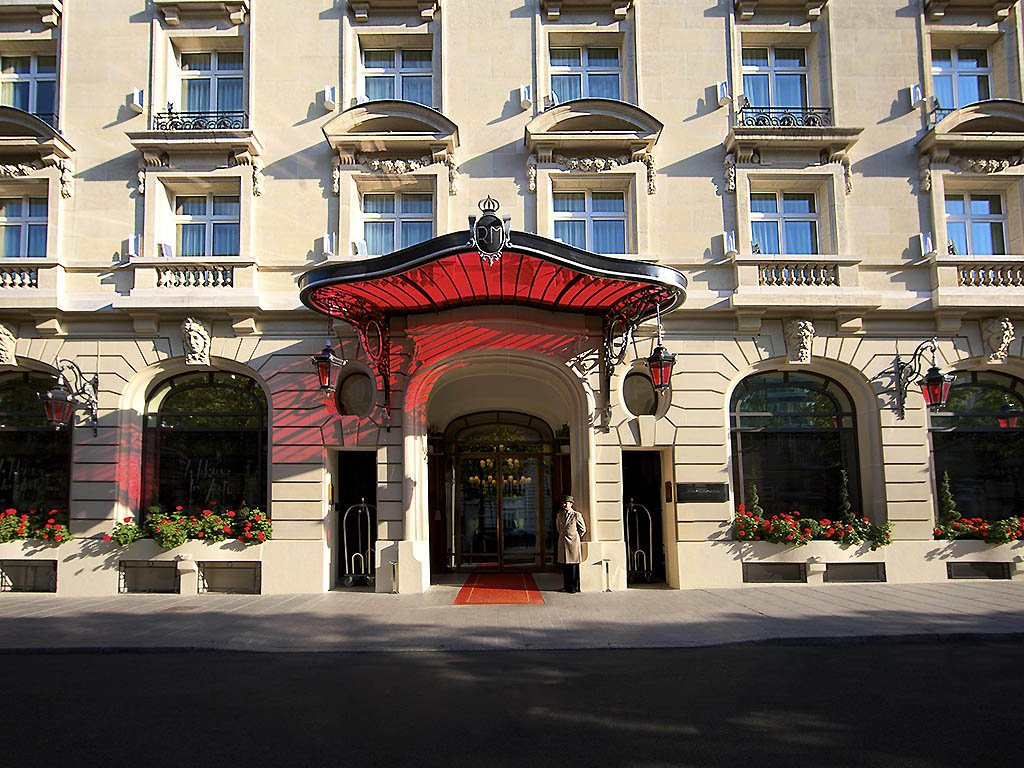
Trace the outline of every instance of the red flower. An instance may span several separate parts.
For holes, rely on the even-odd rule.
[[[257,534],[259,540],[262,542],[265,541],[265,535],[262,531]]]
[[[130,515],[129,517],[125,517],[123,520],[124,523],[131,523],[133,519]]]
[[[199,531],[197,534],[198,539],[199,538],[203,538],[205,535],[203,531]]]
[[[213,514],[211,510],[208,509],[204,509],[202,513],[204,517],[209,517]]]
[[[258,522],[262,522],[264,520],[263,519],[262,515],[258,514],[256,514],[254,519]]]
[[[55,534],[55,540],[60,541],[64,540],[63,539],[63,537],[61,534],[57,534],[56,536]]]
[[[183,507],[180,505],[179,505],[175,507],[176,512],[177,511],[182,511]]]
[[[228,517],[235,517],[235,512],[233,511],[228,511],[227,514]]]
[[[112,536],[109,534],[105,534],[103,537],[103,541],[108,542],[112,540]]]
[[[789,535],[787,535],[787,540],[788,540],[792,541],[794,538],[795,537],[791,534]]]
[[[55,519],[51,517],[52,518],[48,518],[47,523],[52,524],[55,522]]]
[[[222,531],[226,533],[230,533],[231,531],[230,526],[225,525],[225,526],[222,527]]]
[[[240,542],[243,542],[244,544],[244,540],[242,536],[240,536],[236,539]]]

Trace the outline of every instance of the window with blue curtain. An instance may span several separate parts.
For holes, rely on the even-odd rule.
[[[22,257],[41,258],[46,256],[47,226],[48,205],[46,196],[25,196],[23,197],[0,198],[0,230],[2,230],[2,258],[17,258]]]
[[[581,98],[594,98],[621,99],[621,70],[619,49],[610,47],[552,47],[550,51],[551,85],[552,93],[559,103]]]

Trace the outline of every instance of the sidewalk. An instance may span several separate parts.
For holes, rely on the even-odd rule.
[[[408,651],[692,647],[780,639],[854,638],[866,637],[1024,634],[1024,582],[986,581],[912,585],[882,584],[766,587],[708,590],[635,589],[627,592],[568,595],[553,591],[558,577],[538,577],[546,604],[515,606],[453,606],[458,585],[435,585],[424,595],[391,595],[347,590],[315,595],[255,596],[216,595],[123,595],[99,598],[67,598],[35,594],[0,594],[0,651],[43,649],[119,650],[126,649],[209,649],[255,651]]]

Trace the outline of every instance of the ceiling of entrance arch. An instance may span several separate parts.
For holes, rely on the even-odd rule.
[[[469,245],[469,231],[449,234],[385,256],[313,269],[299,277],[300,297],[304,305],[321,313],[361,326],[395,316],[436,312],[471,305],[515,305],[603,317],[607,321],[640,322],[680,305],[685,298],[686,278],[674,269],[654,264],[593,254],[530,233],[512,232],[510,244],[495,264],[489,266]]]

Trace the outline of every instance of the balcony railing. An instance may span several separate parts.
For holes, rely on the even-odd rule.
[[[738,125],[744,127],[784,128],[791,127],[829,127],[833,126],[832,107],[756,107],[747,105],[740,109],[738,119]]]
[[[1024,287],[1024,264],[1019,263],[985,264],[962,264],[957,266],[957,284],[962,287]]]
[[[760,286],[781,287],[802,287],[806,286],[823,287],[840,286],[839,268],[836,264],[807,262],[773,262],[758,264],[758,282]]]
[[[38,270],[36,267],[2,266],[0,269],[0,289],[11,288],[30,288],[34,289],[39,287]]]
[[[186,288],[234,288],[234,267],[229,265],[183,264],[156,268],[156,287],[165,289]]]
[[[154,126],[155,130],[176,131],[235,130],[243,130],[248,128],[249,118],[248,113],[243,111],[183,112],[168,111],[156,114]]]
[[[930,121],[932,124],[936,124],[956,110],[955,108],[947,108],[935,107],[929,114]]]

